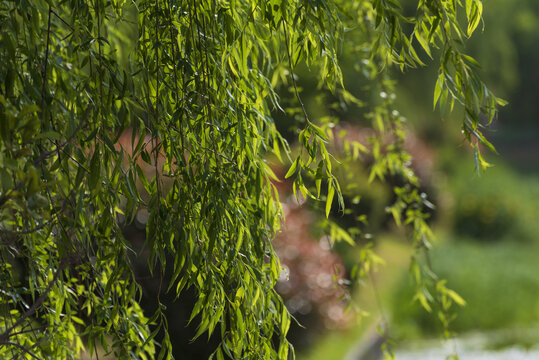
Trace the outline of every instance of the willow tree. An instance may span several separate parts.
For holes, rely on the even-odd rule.
[[[475,151],[477,164],[484,167],[478,145],[488,143],[481,133],[481,123],[492,121],[498,101],[478,78],[476,61],[462,52],[464,42],[481,23],[481,0],[418,0],[416,13],[403,15],[398,0],[160,0],[127,2],[120,0],[1,0],[0,5],[0,259],[0,358],[74,359],[86,348],[92,354],[99,345],[123,358],[171,357],[171,339],[161,307],[155,314],[143,314],[138,303],[141,290],[135,280],[130,263],[130,245],[121,233],[141,207],[148,211],[146,246],[150,253],[148,266],[159,280],[167,259],[174,258],[174,279],[161,287],[181,296],[181,290],[191,286],[199,297],[192,314],[200,334],[219,332],[222,340],[214,355],[218,358],[287,358],[292,352],[286,337],[291,318],[274,288],[280,272],[279,260],[271,244],[283,221],[274,175],[264,158],[270,153],[292,164],[286,176],[294,179],[294,193],[326,203],[326,216],[334,203],[343,207],[342,194],[332,170],[339,165],[328,152],[332,123],[309,113],[303,102],[294,72],[297,66],[306,66],[319,78],[319,88],[346,102],[362,102],[344,89],[339,57],[344,47],[360,60],[357,70],[386,94],[392,94],[391,70],[422,66],[427,61],[439,61],[439,74],[434,87],[434,104],[464,108],[463,131]],[[372,153],[371,177],[399,176],[403,185],[395,188],[397,202],[390,208],[397,222],[409,225],[414,243],[420,249],[428,248],[431,235],[408,156],[403,147],[404,128],[389,95],[365,104],[378,134],[370,144],[346,143],[350,157],[367,150]],[[272,113],[283,111],[277,89],[289,89],[295,99],[301,129],[299,136],[300,151],[294,155],[274,124]],[[442,304],[442,319],[451,302],[461,299],[421,266],[422,261],[412,261],[419,299],[428,310],[434,301]],[[359,234],[349,234],[332,224],[334,237],[352,242]],[[372,258],[367,250],[359,263],[358,274],[366,273]],[[128,132],[131,145],[119,147],[118,138]],[[158,333],[164,334],[160,345],[153,340]],[[153,167],[153,173],[144,172],[142,168]]]

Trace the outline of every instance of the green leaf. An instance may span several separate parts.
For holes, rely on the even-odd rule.
[[[21,119],[27,115],[36,113],[37,112],[40,110],[39,106],[38,106],[35,104],[30,104],[32,105],[27,105],[23,107],[23,109],[19,112],[18,117],[20,119]]]
[[[456,303],[461,306],[465,306],[466,305],[466,301],[457,293],[454,291],[450,289],[446,289],[446,292],[449,297]]]
[[[437,104],[439,99],[442,92],[443,86],[443,81],[444,77],[442,73],[441,72],[435,84],[434,97],[433,104],[433,108],[436,108],[436,104]]]
[[[299,155],[294,162],[292,164],[290,168],[287,173],[286,172],[285,179],[286,179],[290,177],[295,173],[299,163],[300,159]]]
[[[470,36],[475,30],[479,24],[481,20],[482,16],[483,6],[482,2],[479,0],[472,0],[471,8],[471,12],[468,17],[468,22],[469,22],[467,30],[467,35]]]
[[[418,291],[413,299],[418,300],[422,307],[428,312],[432,312],[432,308],[429,303],[425,294],[421,291]]]
[[[96,190],[99,182],[100,176],[100,171],[101,161],[100,157],[99,152],[97,149],[94,152],[90,162],[90,171],[88,175],[89,176],[88,181],[88,185],[90,190]]]
[[[429,45],[417,29],[414,33],[415,37],[423,49],[430,58],[432,58]]]
[[[46,139],[59,141],[61,139],[61,135],[58,133],[54,131],[47,131],[45,132],[39,133],[37,137],[41,139]]]
[[[329,181],[328,184],[328,194],[327,194],[325,210],[326,218],[329,218],[329,214],[331,210],[333,199],[335,191],[332,181]]]

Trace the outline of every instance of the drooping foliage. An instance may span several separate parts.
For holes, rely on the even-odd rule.
[[[402,14],[398,0],[251,0],[89,1],[1,0],[0,5],[0,260],[0,358],[23,356],[41,359],[76,358],[86,348],[92,355],[99,346],[121,358],[169,358],[171,343],[162,309],[153,314],[143,314],[138,304],[140,292],[130,264],[131,248],[121,231],[142,207],[148,211],[146,246],[150,253],[148,265],[159,280],[167,260],[173,259],[174,280],[161,286],[181,296],[182,288],[193,287],[199,296],[190,319],[199,325],[198,335],[219,333],[222,340],[214,355],[218,358],[287,358],[291,353],[286,334],[292,319],[274,289],[281,268],[271,243],[283,219],[277,192],[272,182],[278,180],[264,158],[269,152],[292,163],[286,177],[294,177],[294,194],[326,203],[326,217],[336,202],[343,208],[343,198],[333,168],[338,165],[327,148],[333,136],[331,119],[317,118],[304,106],[294,70],[305,65],[318,75],[320,90],[332,92],[342,102],[363,104],[379,135],[368,144],[346,143],[351,158],[370,150],[374,161],[370,169],[372,178],[400,177],[402,185],[395,189],[397,201],[390,210],[397,223],[409,224],[416,246],[427,249],[431,237],[416,180],[402,145],[405,129],[393,107],[391,70],[420,66],[430,58],[439,59],[440,69],[434,92],[434,103],[452,108],[455,104],[464,108],[463,131],[476,151],[477,165],[485,167],[477,143],[489,144],[480,132],[482,118],[492,121],[498,101],[476,75],[476,61],[462,52],[462,43],[481,24],[481,0],[419,0],[415,14]],[[381,95],[377,100],[359,99],[345,90],[338,58],[343,51],[351,51],[359,60],[358,70]],[[428,310],[432,301],[440,301],[444,310],[460,298],[415,261],[412,267],[418,286],[417,297]],[[289,146],[277,130],[271,113],[285,110],[294,112],[299,120],[299,152],[291,158]],[[297,109],[281,109],[278,90],[289,89]],[[332,237],[354,243],[354,236],[328,222]],[[368,275],[373,257],[367,248],[356,273]],[[119,137],[129,135],[131,146],[119,146]],[[161,332],[163,340],[157,347],[153,338]]]

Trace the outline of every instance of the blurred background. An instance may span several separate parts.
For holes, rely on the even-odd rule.
[[[369,217],[369,229],[374,235],[375,251],[386,261],[375,274],[373,281],[353,290],[366,315],[357,323],[329,327],[298,355],[300,359],[378,359],[381,353],[372,350],[382,342],[375,327],[387,323],[389,336],[393,339],[397,359],[445,359],[447,355],[456,350],[461,359],[539,359],[539,121],[539,2],[535,0],[512,1],[500,0],[484,0],[484,31],[478,31],[467,44],[467,51],[482,64],[481,74],[497,96],[510,102],[500,112],[497,120],[485,134],[500,154],[484,152],[487,159],[493,166],[479,176],[474,170],[473,156],[461,135],[459,112],[443,115],[431,109],[437,66],[397,73],[396,101],[400,112],[407,120],[408,135],[406,145],[413,158],[413,166],[420,178],[422,186],[436,207],[431,216],[437,239],[431,252],[434,271],[466,300],[466,306],[452,308],[456,316],[450,326],[458,335],[455,341],[442,341],[442,327],[434,314],[428,313],[413,299],[414,288],[408,272],[412,249],[404,234],[391,225],[390,217],[384,210],[391,202],[391,190],[379,184],[368,186],[361,168],[349,170],[356,184],[355,193],[347,193],[348,197],[361,196],[361,208]],[[340,124],[358,138],[367,131],[362,120],[349,111],[343,118],[349,125]],[[345,267],[350,258],[359,255],[348,250],[339,257]]]
[[[399,112],[405,117],[408,131],[406,146],[413,158],[412,165],[419,176],[422,188],[436,206],[432,211],[431,220],[437,239],[431,252],[434,271],[466,300],[467,306],[452,309],[455,315],[450,328],[458,333],[457,341],[443,341],[441,323],[413,300],[414,289],[409,276],[410,256],[414,251],[402,230],[396,229],[385,209],[392,201],[392,188],[377,182],[369,183],[366,169],[359,163],[348,163],[340,178],[350,211],[343,215],[333,211],[334,220],[345,227],[367,215],[364,228],[372,237],[373,250],[384,260],[371,280],[351,288],[345,280],[351,269],[351,264],[361,256],[361,247],[331,247],[331,241],[317,225],[323,218],[312,204],[298,204],[292,200],[290,183],[278,183],[287,221],[275,244],[284,268],[278,287],[290,311],[302,326],[294,325],[289,334],[300,360],[333,359],[368,360],[380,358],[381,338],[375,327],[386,326],[398,359],[442,359],[456,348],[461,359],[538,359],[539,338],[539,121],[539,0],[484,0],[484,32],[477,31],[467,44],[467,51],[482,64],[482,76],[498,96],[510,102],[485,134],[498,150],[499,155],[485,151],[484,156],[493,166],[480,176],[474,171],[473,155],[461,135],[459,112],[444,115],[432,110],[432,99],[437,70],[435,66],[394,74],[398,80],[395,93]],[[194,342],[190,341],[195,329],[186,325],[193,302],[187,294],[174,304],[172,295],[161,299],[168,305],[169,323],[177,359],[205,359],[218,339],[201,338]],[[348,137],[363,141],[371,132],[360,108],[349,107],[338,111],[339,123],[335,131],[345,130]],[[302,96],[314,119],[334,112],[315,92],[317,80],[305,70],[298,72],[298,85],[304,89]],[[149,315],[156,307],[157,284],[147,273],[137,273],[144,290],[143,305]],[[351,92],[362,95],[361,82],[356,77],[354,60],[345,56],[343,73]],[[135,224],[125,231],[133,243],[143,245],[145,220],[142,212]],[[275,113],[277,124],[293,144],[294,130],[288,127],[287,115]],[[346,286],[360,308],[347,311]],[[285,170],[276,166],[276,173],[283,179]],[[143,254],[136,259],[145,264]]]

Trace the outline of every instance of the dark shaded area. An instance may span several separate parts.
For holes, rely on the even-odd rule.
[[[188,326],[191,311],[197,299],[194,291],[190,289],[184,289],[179,297],[176,299],[174,287],[167,293],[167,288],[173,273],[172,268],[174,260],[171,256],[167,261],[167,266],[162,277],[160,275],[160,269],[154,269],[154,275],[150,273],[147,261],[148,257],[148,249],[144,247],[145,237],[145,229],[136,224],[132,224],[124,230],[124,235],[137,255],[131,259],[137,282],[142,286],[142,297],[140,304],[146,316],[151,317],[159,306],[159,301],[166,306],[165,313],[167,317],[170,337],[175,359],[196,360],[208,358],[218,345],[220,340],[218,328],[209,340],[205,334],[193,341],[192,340],[196,333],[198,321],[196,317]],[[163,337],[162,331],[156,338],[159,344]]]

